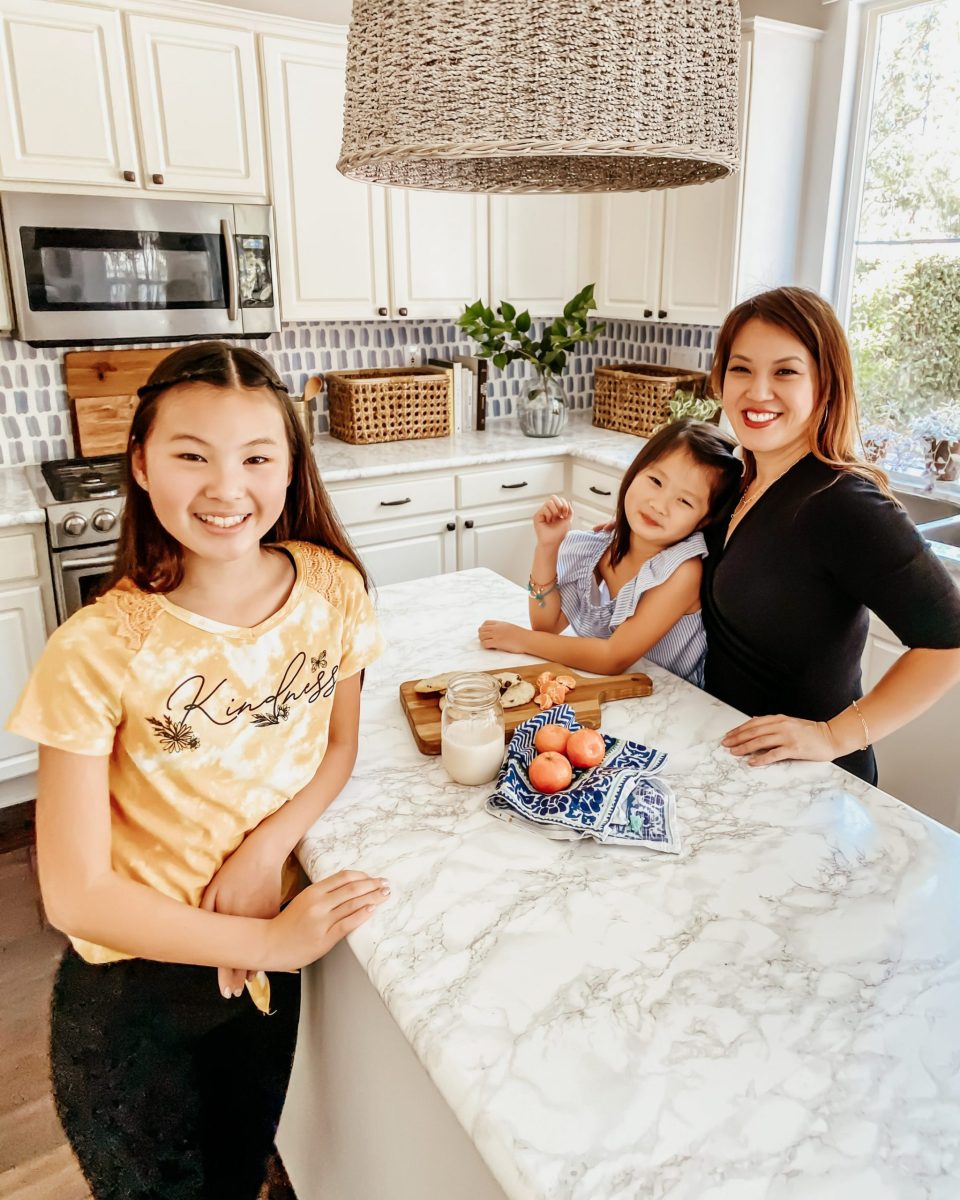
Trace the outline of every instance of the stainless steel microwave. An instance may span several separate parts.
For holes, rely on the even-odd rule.
[[[180,340],[199,337],[262,337],[280,329],[271,206],[8,192],[0,195],[4,234],[15,317],[15,337],[35,345],[53,345]]]

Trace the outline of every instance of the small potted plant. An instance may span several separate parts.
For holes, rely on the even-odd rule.
[[[518,418],[522,432],[527,436],[550,437],[560,433],[566,421],[566,406],[563,388],[558,377],[565,364],[568,348],[580,342],[592,340],[604,329],[603,323],[587,326],[587,313],[596,307],[593,284],[588,284],[564,306],[563,315],[547,323],[539,337],[531,337],[533,321],[527,309],[518,313],[514,305],[502,300],[495,311],[478,300],[465,308],[457,323],[478,345],[477,356],[492,359],[494,365],[502,370],[509,362],[519,359],[531,363],[535,369],[535,377],[519,399]]]
[[[692,391],[687,391],[678,388],[667,406],[669,415],[661,427],[683,419],[688,419],[718,424],[723,405],[719,400],[706,396],[700,396]]]
[[[915,420],[912,427],[915,433],[924,440],[926,448],[925,458],[927,469],[940,481],[954,481],[960,478],[960,401],[951,401],[924,414]]]

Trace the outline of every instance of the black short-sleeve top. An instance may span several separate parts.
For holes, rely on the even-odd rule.
[[[706,533],[710,553],[705,561],[701,600],[708,643],[704,685],[709,692],[750,716],[778,713],[813,720],[829,720],[862,694],[860,666],[871,610],[910,648],[960,648],[960,590],[903,509],[866,478],[830,467],[810,453],[768,488],[723,545],[732,510]],[[873,783],[877,776],[871,749],[838,759],[839,764]]]

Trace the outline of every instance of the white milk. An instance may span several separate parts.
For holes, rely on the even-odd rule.
[[[503,761],[505,751],[504,734],[499,722],[487,719],[451,721],[444,727],[441,743],[441,756],[444,767],[453,781],[465,785],[475,785],[488,782],[495,778]]]

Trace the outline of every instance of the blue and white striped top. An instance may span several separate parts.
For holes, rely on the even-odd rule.
[[[595,567],[612,539],[612,532],[571,531],[563,540],[558,556],[557,575],[563,613],[577,636],[608,638],[618,626],[633,615],[642,596],[652,588],[666,581],[683,562],[694,557],[705,557],[708,552],[702,533],[696,532],[681,542],[664,549],[645,562],[636,576],[621,587],[615,598],[611,599],[606,583],[596,581]],[[694,614],[686,614],[645,654],[645,658],[702,688],[706,645],[706,636],[700,611]]]

